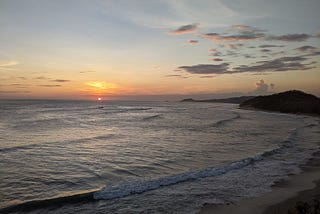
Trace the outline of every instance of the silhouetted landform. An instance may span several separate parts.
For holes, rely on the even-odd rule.
[[[188,99],[184,99],[179,102],[195,102],[197,101],[191,98],[186,98]]]
[[[249,109],[257,109],[270,111],[274,111],[284,113],[308,114],[316,115],[320,116],[320,99],[314,95],[305,93],[301,91],[295,90],[291,90],[293,91],[288,91],[276,94],[265,96],[260,96],[247,100],[240,104],[240,108]]]
[[[191,98],[185,99],[180,101],[183,102],[204,102],[221,103],[228,103],[239,104],[251,99],[255,97],[256,96],[243,96],[239,97],[234,97],[221,99],[217,99],[201,100],[195,100]]]

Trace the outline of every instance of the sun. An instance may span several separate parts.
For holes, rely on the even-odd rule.
[[[98,97],[97,100],[100,101],[103,99],[100,97]]]

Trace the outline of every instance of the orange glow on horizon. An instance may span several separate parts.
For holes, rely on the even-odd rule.
[[[85,82],[86,87],[82,89],[83,90],[81,91],[90,96],[95,97],[96,100],[100,101],[102,100],[102,96],[106,96],[110,95],[117,94],[119,89],[119,86],[115,84],[106,82],[104,81],[92,81],[90,82]]]

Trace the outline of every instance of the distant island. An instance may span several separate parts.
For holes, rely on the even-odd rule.
[[[295,90],[291,90],[293,91],[288,91],[280,93],[270,95],[266,96],[258,96],[240,103],[240,108],[247,109],[256,109],[263,110],[280,112],[284,113],[307,114],[315,115],[320,116],[320,99],[314,95],[305,93],[301,91]]]
[[[242,96],[240,97],[234,97],[221,99],[217,99],[201,100],[195,100],[191,98],[181,100],[181,102],[203,102],[220,103],[227,103],[240,104],[255,97],[256,96]]]

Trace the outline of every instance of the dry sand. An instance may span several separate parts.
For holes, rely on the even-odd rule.
[[[224,205],[213,205],[209,204],[204,206],[200,213],[201,214],[266,214],[311,213],[309,212],[298,212],[299,207],[301,210],[309,205],[303,204],[306,202],[312,205],[312,209],[317,206],[317,202],[314,200],[320,200],[320,154],[318,154],[311,158],[306,165],[302,167],[303,172],[300,174],[291,176],[285,181],[277,183],[272,187],[272,191],[260,197],[245,199],[236,204]],[[310,212],[313,213],[320,213],[320,209],[318,212]]]

